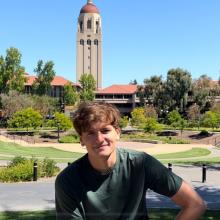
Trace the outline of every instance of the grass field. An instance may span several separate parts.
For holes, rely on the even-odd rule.
[[[4,212],[0,213],[0,220],[35,220],[39,219],[44,220],[54,220],[55,218],[55,213],[54,209],[49,211],[27,212]],[[149,218],[153,220],[173,220],[177,214],[178,212],[178,210],[172,209],[149,209]],[[220,210],[216,211],[212,211],[208,210],[200,220],[219,220],[220,218]]]
[[[0,141],[0,159],[3,160],[10,160],[15,156],[17,156],[32,157],[41,159],[46,157],[52,159],[53,159],[57,162],[66,162],[73,161],[77,159],[83,155],[82,153],[75,153],[61,150],[53,148],[54,147],[24,147],[20,145],[13,143],[8,143]],[[220,164],[220,157],[210,158],[197,158],[199,157],[203,157],[210,154],[210,152],[208,149],[200,148],[193,148],[193,149],[186,151],[175,153],[164,154],[154,155],[157,159],[164,163],[167,163],[167,161],[174,164],[182,163],[187,164],[199,164],[199,165],[203,163],[209,164],[213,163]]]
[[[0,155],[1,153],[0,159],[9,159],[15,156],[33,157],[38,158],[45,158],[45,157],[53,159],[57,158],[61,158],[60,159],[56,159],[57,162],[59,162],[63,160],[70,160],[72,161],[82,156],[84,154],[78,153],[74,153],[61,150],[50,147],[43,147],[45,148],[39,147],[24,147],[20,145],[13,143],[8,143],[0,141]]]

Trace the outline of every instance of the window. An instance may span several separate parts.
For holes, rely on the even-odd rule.
[[[87,22],[87,29],[91,29],[91,20],[90,18]]]
[[[95,46],[96,45],[98,45],[98,40],[96,38],[94,41]]]
[[[84,31],[83,30],[83,23],[84,22],[80,21],[80,32]]]
[[[82,39],[80,39],[80,45],[84,45],[84,40]]]
[[[99,27],[99,21],[96,21],[96,33],[98,33]]]
[[[91,40],[89,38],[87,41],[87,45],[91,45]]]

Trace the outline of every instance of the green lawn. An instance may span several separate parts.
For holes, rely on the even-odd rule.
[[[181,152],[165,154],[153,155],[158,159],[164,159],[181,158],[186,158],[197,157],[209,155],[211,153],[208,149],[200,148],[191,148],[193,149]]]
[[[48,158],[53,159],[57,162],[66,162],[73,161],[77,159],[83,155],[82,153],[77,153],[69,152],[57,149],[50,147],[43,148],[41,147],[24,147],[20,145],[13,143],[0,142],[0,159],[3,160],[9,160],[11,159],[15,156],[22,156],[39,158],[43,158],[47,157]],[[187,151],[175,153],[155,155],[155,157],[161,161],[161,162],[166,163],[169,159],[169,162],[174,163],[200,164],[205,163],[207,164],[212,163],[220,163],[220,157],[211,158],[203,159],[193,159],[193,157],[199,157],[208,155],[210,152],[209,150],[202,148],[194,148],[192,149]],[[181,158],[185,158],[182,161]]]
[[[164,164],[168,162],[174,164],[183,164],[196,165],[200,165],[204,164],[208,165],[215,164],[220,164],[220,157],[212,157],[214,158],[198,159],[190,159],[190,158],[182,160],[180,159],[181,160],[176,160],[170,159],[169,161],[167,160],[159,160]]]
[[[18,220],[16,219],[23,220],[34,220],[38,219],[45,220],[50,220],[55,219],[55,213],[54,209],[49,211],[27,212],[4,212],[0,213],[0,220]],[[177,214],[178,212],[178,210],[172,209],[149,209],[149,215],[150,219],[155,220],[159,219],[166,220],[173,220]],[[220,216],[220,211],[212,211],[208,210],[200,220],[219,220]]]
[[[84,154],[80,153],[74,153],[61,150],[50,147],[43,147],[45,148],[39,147],[24,147],[20,145],[13,143],[8,143],[0,141],[0,154],[4,154],[0,156],[2,157],[0,158],[10,158],[10,155],[17,156],[26,156],[40,158],[45,158],[45,157],[53,159],[54,158],[71,159],[71,161],[80,157]]]

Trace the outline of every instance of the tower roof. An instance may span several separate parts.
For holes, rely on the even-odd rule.
[[[95,13],[99,14],[99,10],[97,8],[92,2],[92,0],[87,0],[87,4],[82,7],[80,11],[80,15],[82,13]]]

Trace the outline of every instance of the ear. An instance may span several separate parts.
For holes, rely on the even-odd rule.
[[[81,146],[84,146],[84,144],[82,140],[82,137],[80,135],[80,140]]]
[[[120,138],[121,131],[120,128],[117,128],[115,129],[117,133],[117,140],[121,139]]]

